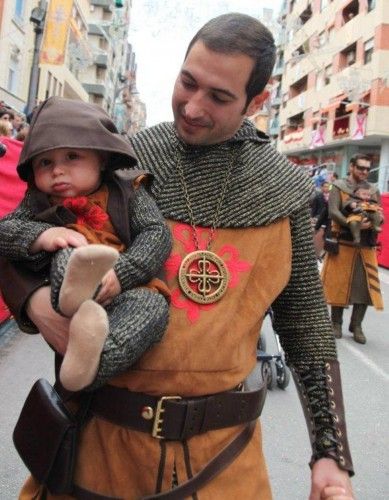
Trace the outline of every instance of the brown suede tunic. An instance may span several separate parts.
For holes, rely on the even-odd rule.
[[[204,306],[198,305],[184,298],[178,287],[177,272],[182,258],[194,248],[190,227],[183,223],[170,221],[174,242],[173,251],[166,264],[167,283],[172,291],[171,318],[168,329],[162,341],[145,354],[133,369],[113,380],[112,384],[139,392],[146,391],[150,394],[192,396],[209,394],[233,388],[246,378],[256,363],[256,347],[262,319],[267,309],[288,282],[291,268],[291,239],[288,219],[284,219],[267,227],[216,230],[212,250],[224,259],[230,273],[229,287],[226,294],[219,302]],[[161,443],[149,435],[124,428],[94,417],[83,430],[75,480],[76,484],[90,491],[104,496],[132,500],[154,493],[161,454]],[[198,500],[224,500],[242,498],[246,500],[270,500],[271,494],[262,449],[260,426],[258,422],[254,436],[239,457],[224,471],[197,493]],[[242,430],[240,426],[210,432],[191,438],[188,442],[192,473],[196,473]],[[188,476],[181,442],[166,442],[166,455],[163,478],[163,491],[170,490],[174,465],[181,483]],[[25,500],[34,498],[38,487],[31,478],[22,491],[20,499]],[[201,353],[197,348],[201,341]]]

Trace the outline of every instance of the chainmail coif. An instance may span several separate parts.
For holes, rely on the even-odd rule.
[[[180,155],[196,225],[210,226],[214,220],[215,204],[228,163],[231,148],[238,149],[228,188],[216,227],[247,227],[268,225],[285,217],[290,217],[292,237],[292,269],[289,283],[273,304],[275,329],[279,335],[288,363],[302,374],[317,372],[324,373],[324,360],[336,359],[336,348],[316,263],[309,210],[309,200],[313,187],[312,182],[304,172],[293,165],[272,147],[268,137],[255,129],[247,119],[236,135],[224,143],[213,146],[188,146],[179,140],[172,123],[163,123],[138,133],[132,140],[133,147],[142,167],[148,169],[154,176],[152,192],[163,215],[168,219],[190,223],[187,207],[176,167],[176,154]],[[309,404],[315,408],[318,415],[316,423],[326,429],[316,446],[315,455],[324,455],[333,445],[327,437],[333,435],[328,416],[329,407],[327,390],[323,384],[317,382],[314,377],[306,377],[306,385],[311,385]],[[319,406],[324,412],[317,412]]]

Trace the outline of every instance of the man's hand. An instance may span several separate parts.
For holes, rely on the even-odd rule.
[[[311,490],[309,500],[354,500],[350,478],[347,472],[339,468],[335,460],[328,458],[322,458],[313,465],[311,477]]]
[[[100,288],[97,295],[94,300],[103,306],[106,306],[112,302],[113,298],[121,293],[121,286],[119,281],[114,270],[110,269],[105,275],[102,280]]]
[[[31,296],[27,305],[27,313],[32,322],[35,324],[44,338],[58,353],[63,355],[65,353],[68,341],[69,319],[57,314],[51,306],[50,295],[50,287],[41,287]]]
[[[40,251],[54,252],[62,248],[86,246],[88,243],[85,236],[71,229],[60,227],[54,227],[48,229],[41,233],[33,243],[30,248],[30,253],[37,253]]]

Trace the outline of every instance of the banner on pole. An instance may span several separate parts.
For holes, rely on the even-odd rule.
[[[40,64],[49,64],[60,65],[64,63],[65,55],[65,51],[69,28],[73,4],[73,0],[51,0],[47,15],[44,36],[41,50],[40,59]]]

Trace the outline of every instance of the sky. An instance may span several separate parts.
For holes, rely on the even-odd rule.
[[[181,66],[188,43],[200,27],[211,18],[227,12],[240,12],[257,17],[262,17],[264,8],[271,8],[274,12],[273,18],[277,17],[280,10],[282,0],[132,0],[132,7],[129,40],[136,55],[137,71],[137,89],[141,100],[146,103],[147,113],[147,127],[163,121],[171,121],[173,117],[171,110],[171,96],[175,80]]]

